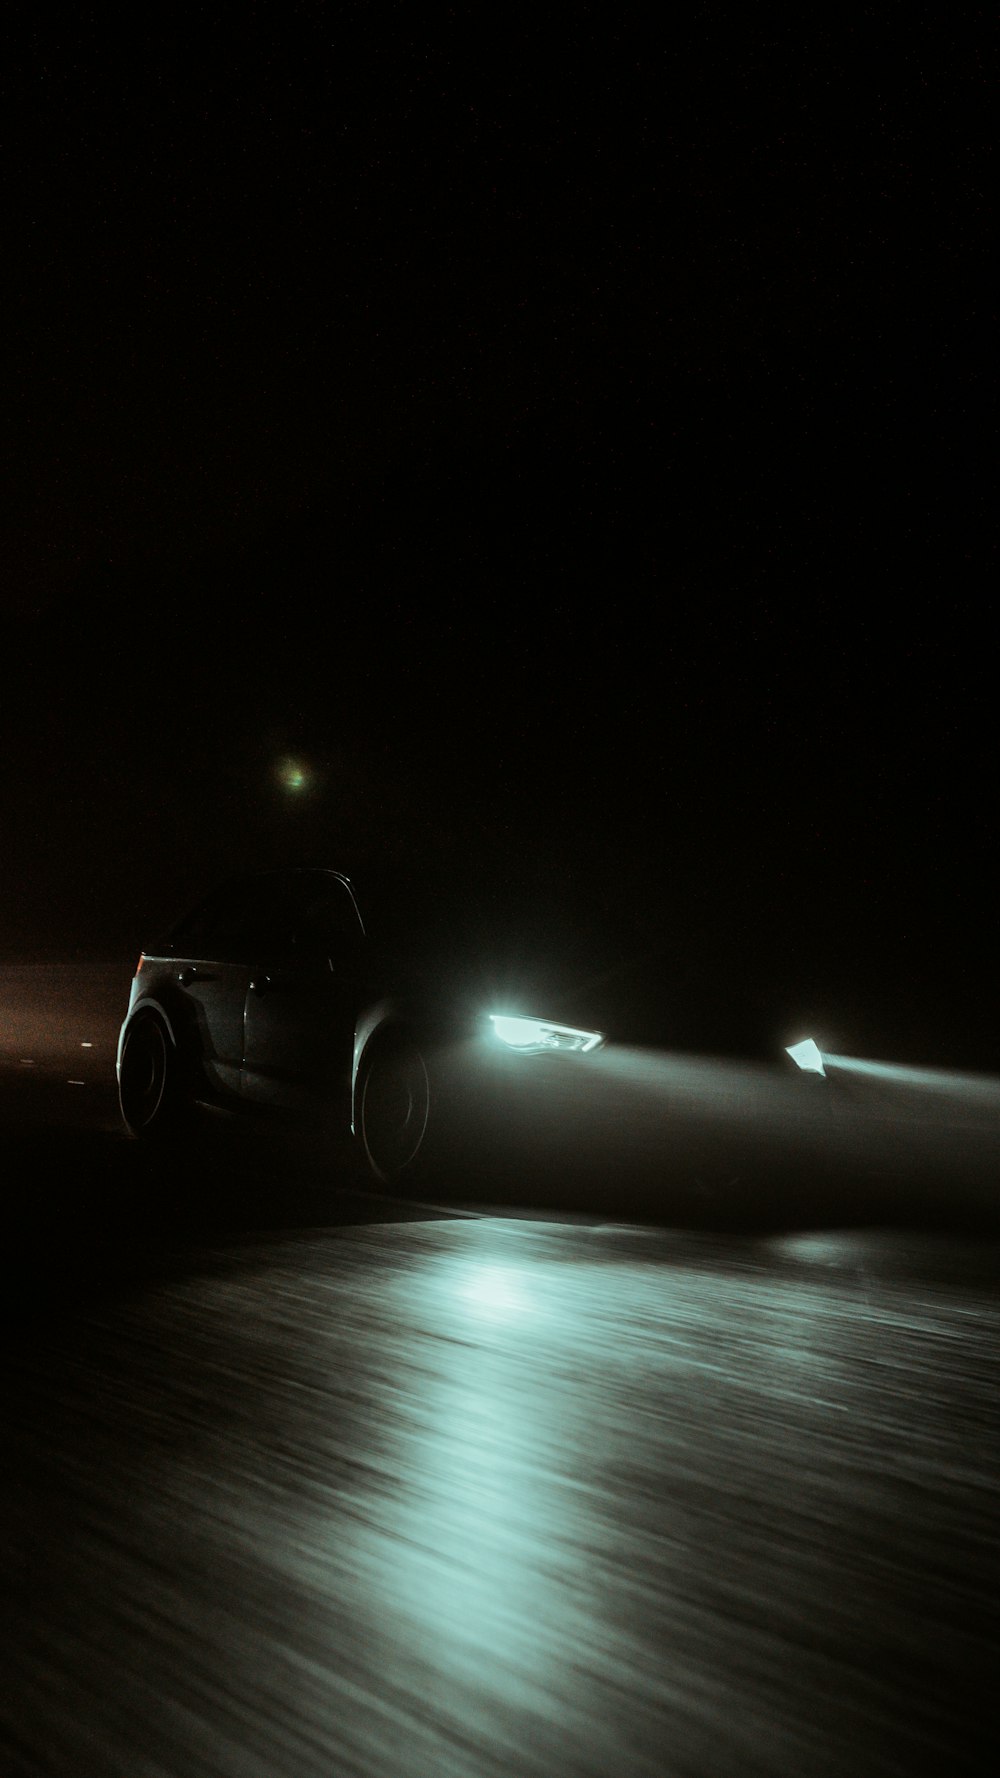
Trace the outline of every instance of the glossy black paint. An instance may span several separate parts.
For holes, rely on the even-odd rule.
[[[363,916],[349,878],[319,866],[254,873],[224,883],[178,921],[153,949],[143,952],[132,983],[128,1011],[119,1035],[117,1064],[123,1116],[133,1134],[151,1135],[168,1114],[197,1101],[237,1111],[320,1115],[357,1134],[367,1078],[376,1058],[399,1053],[402,1040],[418,1051],[426,1068],[445,1047],[479,1038],[487,1055],[492,990],[504,973],[470,966],[447,912],[432,917],[416,891],[407,906],[397,896],[374,906],[370,928]],[[139,1022],[153,1020],[165,1035],[169,1093],[148,1128],[130,1112],[130,1069],[122,1065],[129,1043],[147,1065]],[[502,1070],[511,1060],[494,1044],[494,1064]],[[426,1107],[414,1105],[413,1120],[423,1123]],[[142,1105],[159,1102],[147,1089]]]

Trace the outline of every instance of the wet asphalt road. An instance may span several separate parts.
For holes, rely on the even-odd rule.
[[[889,1193],[861,1220],[804,1174],[769,1206],[660,1191],[591,1169],[585,1183],[519,1172],[516,1150],[489,1175],[493,1202],[476,1210],[473,1176],[434,1205],[368,1196],[347,1164],[333,1172],[293,1146],[213,1129],[202,1151],[166,1175],[110,1127],[106,1103],[52,1080],[0,1092],[9,1266],[0,1378],[5,1434],[0,1506],[5,1582],[0,1770],[12,1778],[270,1778],[644,1775],[988,1773],[996,1769],[998,1232],[977,1196],[939,1189],[954,1214],[930,1217],[926,1169],[916,1216]]]

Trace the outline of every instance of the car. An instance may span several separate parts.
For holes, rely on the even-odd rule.
[[[149,1145],[175,1139],[189,1130],[195,1107],[208,1104],[236,1111],[318,1116],[357,1140],[370,1176],[383,1186],[413,1178],[426,1157],[435,1126],[435,1061],[446,1046],[468,1038],[498,1058],[587,1057],[604,1044],[604,1033],[527,1014],[507,993],[490,1003],[482,972],[458,979],[419,939],[419,921],[403,919],[404,937],[388,938],[389,925],[363,908],[350,878],[337,869],[308,866],[255,872],[221,884],[175,924],[165,938],[139,956],[116,1052],[120,1112],[128,1134]]]

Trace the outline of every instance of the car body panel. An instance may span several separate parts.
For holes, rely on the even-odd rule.
[[[421,905],[404,901],[401,921],[394,926],[384,907],[372,913],[374,928],[368,932],[347,877],[329,869],[299,868],[255,873],[223,885],[179,921],[164,940],[140,959],[119,1039],[118,1078],[129,1028],[144,1014],[160,1018],[169,1039],[177,1097],[249,1112],[319,1113],[325,1124],[359,1135],[376,1176],[385,1178],[372,1158],[371,1102],[380,1107],[375,1116],[394,1115],[388,1074],[416,1051],[426,1090],[431,1079],[439,1113],[447,1120],[452,1056],[477,1057],[493,1085],[525,1064],[496,1041],[489,1019],[492,974],[462,955],[447,909],[437,904],[426,926]],[[405,1121],[416,1097],[395,1098]],[[122,1101],[123,1118],[139,1134]]]
[[[189,1036],[194,1031],[198,1033],[197,1053],[209,1087],[215,1092],[226,1097],[239,1096],[244,1044],[244,1014],[250,972],[245,964],[202,959],[186,966],[197,972],[185,982],[181,978],[187,970],[177,971],[176,1001],[179,1014],[178,1027]]]
[[[244,1041],[241,1092],[246,1102],[295,1110],[307,1104],[315,1094],[325,1090],[347,1104],[350,1089],[357,1009],[357,970],[331,957],[264,956],[254,964],[247,987],[243,1027]]]
[[[281,926],[254,947],[244,1011],[242,1097],[247,1104],[297,1110],[322,1094],[347,1110],[351,1085],[353,1040],[359,1004],[363,998],[366,950],[364,929],[349,882],[339,873],[315,869],[273,873],[281,905]]]
[[[372,958],[351,886],[341,873],[318,869],[261,873],[223,885],[183,918],[156,951],[144,952],[131,986],[128,1010],[119,1035],[118,1070],[129,1024],[143,1013],[160,1017],[174,1049],[188,1064],[192,1096],[234,1106],[300,1110],[319,1100],[339,1108],[349,1123],[354,1085],[362,1052],[380,1026],[400,1017],[399,1007],[381,995],[371,979]]]
[[[196,1094],[238,1100],[243,1056],[243,1025],[249,975],[247,966],[208,958],[188,959],[144,954],[131,988],[129,1010],[119,1037],[119,1069],[123,1043],[129,1024],[142,1013],[153,1014],[163,1022],[173,1047],[195,1063],[195,1078],[191,1085]]]

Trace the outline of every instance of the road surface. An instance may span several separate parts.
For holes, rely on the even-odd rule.
[[[366,1194],[354,1172],[325,1169],[283,1138],[263,1143],[217,1128],[181,1163],[154,1163],[114,1132],[106,1078],[75,1088],[58,1067],[45,1080],[19,1075],[0,1094],[8,1247],[0,1384],[5,1433],[0,1502],[4,1579],[0,1770],[11,1778],[699,1778],[990,1772],[996,1770],[998,1228],[983,1216],[983,1168],[971,1197],[925,1167],[917,1200],[892,1189],[860,1220],[805,1168],[767,1202],[650,1190],[650,1166],[615,1166],[612,1133],[592,1145],[585,1179],[518,1170],[540,1130],[489,1174],[495,1202],[476,1205],[476,1168],[445,1202],[401,1201]],[[632,1109],[650,1096],[630,1075]]]

